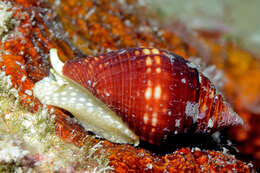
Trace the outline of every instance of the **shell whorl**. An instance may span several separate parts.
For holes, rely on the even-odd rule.
[[[99,56],[76,59],[66,62],[63,67],[62,74],[84,87],[116,113],[129,127],[138,136],[143,140],[156,144],[160,144],[168,135],[192,131],[201,132],[209,132],[217,130],[227,126],[241,124],[242,120],[232,110],[223,99],[221,95],[217,94],[213,84],[201,73],[197,69],[192,67],[189,62],[177,55],[164,50],[152,48],[130,48],[111,52]]]

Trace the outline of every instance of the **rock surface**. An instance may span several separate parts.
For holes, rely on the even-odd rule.
[[[60,56],[64,60],[91,55],[125,47],[147,46],[167,49],[187,58],[191,56],[200,56],[201,51],[190,42],[197,43],[192,37],[185,41],[185,36],[180,37],[175,33],[160,27],[159,23],[145,11],[146,7],[134,0],[122,1],[114,1],[102,0],[97,2],[92,0],[67,0],[61,1],[13,0],[3,2],[8,5],[8,14],[13,14],[4,23],[4,30],[1,34],[1,55],[0,59],[1,77],[1,100],[0,113],[2,117],[0,122],[5,128],[0,131],[2,133],[18,136],[21,141],[14,145],[30,152],[21,152],[25,155],[20,157],[20,162],[14,163],[1,163],[0,169],[7,170],[20,169],[24,170],[41,168],[42,170],[57,171],[75,171],[92,170],[119,172],[170,172],[189,171],[194,172],[212,170],[219,172],[235,171],[240,172],[249,172],[253,169],[251,164],[246,164],[225,152],[221,152],[182,146],[177,146],[180,148],[166,154],[157,154],[148,149],[138,148],[127,145],[118,145],[95,138],[83,129],[78,122],[74,120],[68,112],[50,106],[46,107],[40,104],[38,100],[33,97],[32,88],[36,82],[49,74],[50,65],[48,60],[49,56],[49,49],[56,47],[59,51]],[[228,73],[229,83],[225,85],[224,90],[229,99],[233,99],[235,107],[249,125],[248,115],[253,118],[252,113],[240,102],[243,98],[244,84],[239,78],[248,79],[258,87],[260,82],[245,74],[240,72],[244,70],[256,77],[260,72],[254,71],[259,63],[248,53],[231,44],[219,45],[210,39],[200,37],[210,50],[208,62],[214,63]],[[249,137],[241,137],[241,128],[234,133],[236,139],[245,142]],[[38,117],[45,108],[44,119]],[[36,118],[27,122],[29,115]],[[37,145],[36,149],[31,149],[33,145]],[[43,121],[48,128],[43,128]],[[237,67],[244,64],[242,69]],[[239,96],[237,90],[242,92]],[[51,118],[53,114],[55,115],[55,119]],[[36,131],[27,129],[32,129],[36,127]],[[224,53],[226,59],[222,58]],[[34,143],[30,141],[41,141]],[[246,61],[242,58],[247,57]]]

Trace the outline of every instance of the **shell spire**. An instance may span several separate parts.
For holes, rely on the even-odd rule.
[[[165,50],[161,50],[153,48],[130,48],[111,52],[93,57],[74,59],[63,64],[59,59],[55,50],[51,50],[51,63],[57,74],[56,78],[62,78],[69,87],[80,89],[83,93],[78,95],[86,95],[95,101],[92,113],[86,114],[84,111],[76,109],[78,103],[71,103],[71,98],[61,103],[69,102],[65,107],[47,95],[52,102],[46,103],[46,93],[42,94],[40,98],[37,96],[39,91],[35,89],[36,97],[47,104],[53,104],[69,111],[79,119],[95,119],[95,121],[84,121],[85,126],[92,126],[89,129],[113,142],[138,144],[140,138],[151,143],[160,145],[169,135],[181,133],[201,133],[212,132],[230,126],[242,124],[242,120],[223,99],[221,95],[217,93],[213,83],[188,62],[181,57]],[[101,114],[95,115],[95,111],[104,108],[109,112],[104,113],[104,118]],[[56,91],[51,92],[62,99],[66,95]],[[110,119],[116,119],[118,123],[111,123]],[[35,88],[44,88],[45,84]],[[86,103],[82,103],[86,108]],[[113,127],[112,132],[109,127]],[[107,128],[102,127],[106,124]],[[101,126],[104,130],[100,130]],[[46,90],[53,90],[49,88]],[[132,137],[125,137],[128,135]]]

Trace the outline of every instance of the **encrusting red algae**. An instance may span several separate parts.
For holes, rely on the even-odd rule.
[[[138,11],[138,5],[134,5],[136,1],[127,1],[128,5],[133,3],[133,6],[127,10],[123,9],[117,1],[101,1],[98,4],[93,1],[63,1],[59,4],[50,0],[49,2],[57,13],[53,12],[50,5],[45,1],[11,0],[10,2],[13,7],[13,19],[19,22],[11,25],[10,36],[7,32],[5,39],[1,41],[2,54],[0,63],[1,69],[6,75],[10,75],[13,86],[19,89],[20,102],[34,113],[42,105],[34,97],[31,93],[35,82],[40,80],[49,74],[50,65],[49,62],[49,50],[52,48],[57,48],[62,61],[72,57],[86,57],[85,53],[91,55],[108,51],[107,49],[113,50],[125,47],[153,46],[159,49],[166,49],[179,55],[184,57],[197,56],[197,51],[190,45],[184,42],[176,35],[164,29],[153,27],[151,24],[144,16],[140,17]],[[161,172],[200,171],[213,170],[217,172],[227,172],[231,170],[239,172],[250,172],[252,167],[243,163],[231,155],[213,151],[194,151],[188,148],[182,148],[166,155],[158,156],[146,150],[123,144],[120,145],[105,141],[102,145],[103,150],[108,154],[109,165],[113,167],[115,172],[125,172],[129,171],[138,172]],[[88,134],[79,124],[68,121],[69,117],[68,113],[54,107],[56,116],[55,125],[57,134],[60,138],[77,146],[83,146]],[[93,8],[92,12],[86,19],[78,17],[88,13]],[[233,46],[232,51],[239,51],[239,49]],[[58,20],[62,22],[63,30],[59,25]],[[93,143],[97,143],[100,139],[93,139]],[[63,28],[68,33],[64,34]],[[76,46],[82,47],[81,51]],[[59,19],[55,18],[58,14]]]

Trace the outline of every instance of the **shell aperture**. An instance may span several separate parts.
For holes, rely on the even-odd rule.
[[[51,49],[50,53],[51,63],[55,70],[51,70],[52,75],[49,76],[36,83],[33,90],[34,94],[42,103],[59,107],[67,110],[73,114],[82,124],[85,129],[93,132],[97,135],[105,138],[111,141],[118,143],[128,143],[136,145],[140,144],[139,143],[139,139],[116,114],[112,111],[103,103],[96,98],[87,90],[71,80],[61,75],[60,70],[63,64],[58,58],[56,49]],[[52,76],[56,77],[54,80]]]

